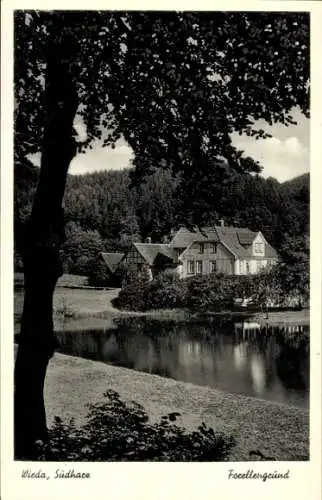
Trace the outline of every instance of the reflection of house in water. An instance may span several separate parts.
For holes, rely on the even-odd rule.
[[[206,344],[196,340],[187,340],[181,339],[179,346],[179,361],[180,369],[184,370],[189,379],[193,380],[194,376],[192,375],[194,374],[198,376],[198,373],[203,373],[207,372],[214,373],[216,360],[215,361],[214,352],[210,348],[206,349]]]
[[[236,392],[248,393],[246,387],[251,388],[251,395],[262,397],[266,387],[266,375],[265,356],[254,347],[249,341],[241,339],[237,344],[232,345],[227,336],[220,335],[218,341],[211,342],[198,338],[187,338],[183,331],[176,331],[176,335],[170,336],[152,336],[141,334],[112,333],[109,338],[104,340],[103,351],[103,357],[106,361],[111,360],[115,356],[119,364],[138,370],[170,377],[179,380],[189,381],[196,384],[231,388],[233,386]],[[259,324],[249,323],[243,326],[256,328]]]
[[[259,397],[264,393],[266,385],[266,372],[265,359],[262,353],[258,352],[254,352],[254,347],[247,341],[243,341],[233,347],[233,358],[234,366],[237,372],[240,372],[241,376],[250,376],[254,394]]]
[[[159,360],[160,352],[156,349],[152,339],[145,336],[140,337],[136,336],[130,340],[126,344],[127,353],[128,357],[134,361],[134,368],[141,371],[145,371],[149,373],[155,373],[158,368],[159,368],[160,364]]]
[[[248,342],[246,341],[233,346],[233,354],[234,364],[237,370],[238,371],[242,371],[245,367],[247,363]]]
[[[221,325],[187,324],[155,323],[147,321],[143,322],[127,322],[118,325],[116,329],[71,332],[60,332],[61,351],[70,354],[117,364],[126,367],[201,385],[218,388],[233,393],[238,393],[283,402],[301,400],[306,401],[306,392],[309,386],[309,354],[307,344],[303,347],[302,340],[304,336],[296,333],[302,329],[295,325],[291,327],[295,335],[286,335],[283,329],[260,327],[259,323],[250,321],[237,323],[223,329]],[[292,393],[303,390],[302,394]]]
[[[265,333],[259,322],[252,322],[246,321],[244,322],[238,322],[234,324],[235,340],[236,343],[233,349],[234,351],[234,362],[236,370],[250,377],[254,395],[260,397],[264,394],[267,382],[267,370],[265,354],[256,342],[255,346],[253,340],[265,334]]]
[[[249,372],[251,376],[254,395],[260,397],[264,395],[268,390],[274,392],[276,400],[283,399],[283,394],[287,389],[307,390],[309,383],[309,365],[306,359],[305,353],[295,341],[295,345],[290,344],[287,334],[295,334],[295,336],[291,335],[290,338],[300,339],[302,337],[298,335],[305,331],[306,326],[298,325],[285,325],[281,327],[262,326],[258,323],[254,322],[241,322],[234,325],[235,340],[234,353],[234,363],[237,371],[246,373]]]
[[[250,322],[244,321],[246,322],[240,322],[234,323],[234,328],[235,336],[242,335],[243,339],[248,338],[251,334],[252,336],[256,335],[256,333],[260,331],[261,327],[260,323],[254,322]]]
[[[262,355],[258,353],[252,353],[250,359],[250,367],[251,373],[254,392],[257,397],[262,396],[265,390],[266,384],[266,374],[265,363],[264,359]]]

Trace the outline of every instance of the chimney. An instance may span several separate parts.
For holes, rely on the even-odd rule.
[[[224,224],[224,219],[220,219],[219,222],[221,227],[224,227],[225,223]]]
[[[150,236],[146,238],[146,243],[151,244],[152,241]]]

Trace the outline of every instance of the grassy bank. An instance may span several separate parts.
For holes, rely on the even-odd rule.
[[[98,318],[107,319],[112,317],[129,316],[133,317],[148,316],[152,316],[156,318],[165,318],[182,320],[186,319],[190,316],[186,311],[178,309],[164,309],[156,311],[139,312],[135,311],[124,311],[116,309],[112,304],[113,299],[117,297],[120,289],[110,289],[100,290],[80,288],[80,289],[66,287],[56,287],[54,295],[54,317],[57,322],[61,322],[63,318],[71,319]],[[14,314],[17,323],[21,317],[23,306],[23,288],[15,290]]]
[[[196,314],[193,315],[188,311],[181,309],[170,309],[152,310],[144,312],[128,311],[117,310],[112,303],[119,293],[119,289],[94,290],[81,288],[79,289],[60,286],[56,288],[54,296],[54,314],[56,323],[61,324],[64,319],[74,319],[97,318],[106,319],[123,316],[144,316],[162,319],[177,319],[181,321],[192,317],[197,318]],[[266,319],[266,314],[258,313],[247,313],[247,311],[240,313],[227,312],[211,314],[212,317],[230,314],[233,318],[235,314],[239,317],[244,316],[265,325],[274,325],[293,324],[309,325],[309,309],[300,311],[291,311],[269,312]],[[21,288],[15,291],[15,320],[18,322],[22,312],[23,302],[23,289]]]
[[[56,353],[49,365],[45,388],[45,396],[48,419],[51,423],[56,415],[66,419],[75,418],[77,424],[83,423],[87,411],[86,404],[102,400],[102,393],[108,389],[116,390],[124,401],[134,400],[143,405],[153,421],[170,412],[177,411],[181,413],[178,424],[193,430],[203,421],[217,431],[222,431],[235,437],[237,445],[229,459],[238,461],[250,460],[249,451],[259,449],[264,455],[273,457],[277,460],[307,460],[309,453],[309,414],[306,410],[282,405],[258,399],[236,395],[205,387],[197,386],[131,370]]]
[[[290,325],[294,324],[299,325],[309,325],[310,321],[310,313],[309,309],[304,309],[300,311],[285,311],[269,312],[267,318],[265,313],[257,313],[253,315],[253,320],[257,321],[261,324],[268,324],[272,326],[282,326],[285,324]]]

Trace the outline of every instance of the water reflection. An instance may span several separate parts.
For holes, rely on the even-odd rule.
[[[228,391],[304,407],[308,407],[309,373],[309,353],[308,328],[300,327],[291,330],[275,328],[262,328],[256,323],[239,323],[225,322],[208,324],[149,321],[143,318],[133,318],[120,321],[111,329],[58,332],[62,352],[115,364],[196,384],[213,387]]]
[[[255,394],[259,397],[264,395],[266,384],[266,378],[265,363],[263,357],[257,353],[252,353],[250,361],[250,367],[253,389]]]

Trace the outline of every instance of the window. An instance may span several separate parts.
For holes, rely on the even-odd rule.
[[[193,261],[188,261],[188,274],[195,274],[195,262]]]
[[[211,273],[215,273],[217,270],[217,265],[216,261],[210,261],[210,271]]]
[[[246,262],[246,274],[249,274],[250,272],[250,267],[249,262]]]
[[[215,254],[217,251],[217,243],[212,243],[211,246],[211,253]]]
[[[265,261],[257,261],[257,271],[260,272],[265,269],[266,265],[267,262]]]
[[[264,244],[261,242],[257,242],[256,244],[255,242],[254,250],[255,254],[258,254],[263,255],[264,253]]]
[[[198,274],[202,274],[202,261],[196,261],[196,273]]]
[[[199,253],[202,254],[204,253],[204,243],[200,243],[199,248]]]

